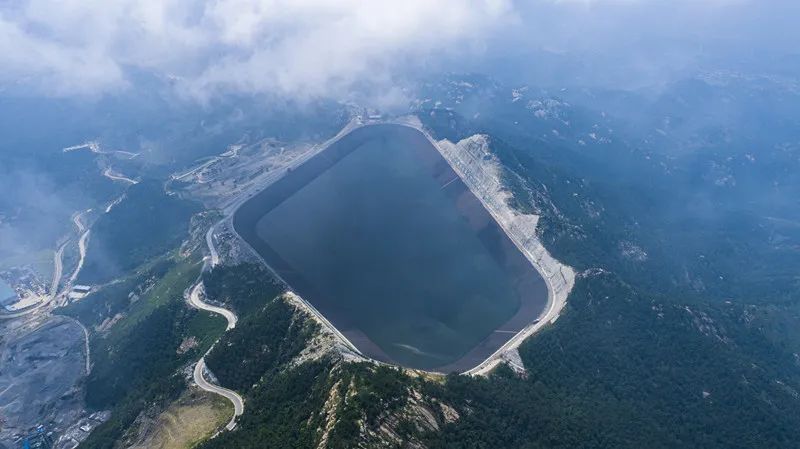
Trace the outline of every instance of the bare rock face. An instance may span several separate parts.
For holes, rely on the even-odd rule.
[[[338,364],[331,371],[331,375],[337,378],[330,390],[326,401],[321,411],[322,425],[318,430],[321,434],[317,448],[328,447],[329,437],[342,422],[355,414],[358,418],[357,425],[357,434],[353,436],[349,443],[354,447],[367,449],[374,448],[406,448],[421,449],[427,447],[419,436],[439,431],[444,425],[460,420],[460,416],[454,407],[437,399],[423,395],[411,379],[403,394],[402,406],[385,408],[378,417],[368,418],[366,411],[353,404],[356,396],[364,394],[364,384],[357,377],[372,375],[363,372],[352,377],[337,377],[348,368]],[[378,368],[372,364],[372,369]]]

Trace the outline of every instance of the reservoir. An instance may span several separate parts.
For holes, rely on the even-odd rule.
[[[422,133],[407,126],[384,124],[357,128],[244,203],[233,216],[234,229],[297,293],[312,304],[365,355],[388,363],[439,372],[464,371],[476,366],[542,313],[547,304],[548,292],[544,281]]]

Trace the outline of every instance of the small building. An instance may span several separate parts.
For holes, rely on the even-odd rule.
[[[71,300],[79,300],[87,296],[87,293],[74,291],[72,291],[68,293],[67,297]]]
[[[87,285],[74,285],[70,291],[66,296],[71,300],[79,300],[83,298],[88,295],[91,291],[92,287]]]

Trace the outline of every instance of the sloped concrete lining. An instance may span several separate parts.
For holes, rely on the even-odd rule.
[[[502,362],[506,353],[515,352],[523,341],[549,323],[555,322],[564,306],[575,282],[575,273],[572,268],[557,261],[540,242],[536,232],[539,216],[531,214],[523,214],[508,205],[512,195],[504,186],[502,179],[502,165],[490,151],[488,137],[484,135],[475,135],[455,143],[445,140],[435,141],[423,131],[457,174],[489,212],[517,247],[544,278],[548,287],[548,304],[541,316],[534,322],[527,326],[482,363],[463,374],[483,375]]]

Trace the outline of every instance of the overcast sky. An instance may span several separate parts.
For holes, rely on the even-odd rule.
[[[264,92],[295,97],[343,96],[357,85],[381,86],[384,95],[391,95],[395,79],[434,71],[467,69],[501,74],[512,70],[535,77],[564,76],[563,69],[580,80],[591,74],[595,81],[638,84],[656,82],[667,74],[692,70],[706,64],[791,55],[800,45],[797,21],[800,11],[797,0],[469,0],[339,0],[95,0],[0,0],[0,86],[6,94],[29,93],[48,95],[98,95],[130,87],[132,70],[143,70],[165,78],[170,76],[181,93],[202,98],[229,92]],[[556,60],[569,68],[555,70]],[[557,59],[542,58],[543,52]]]

